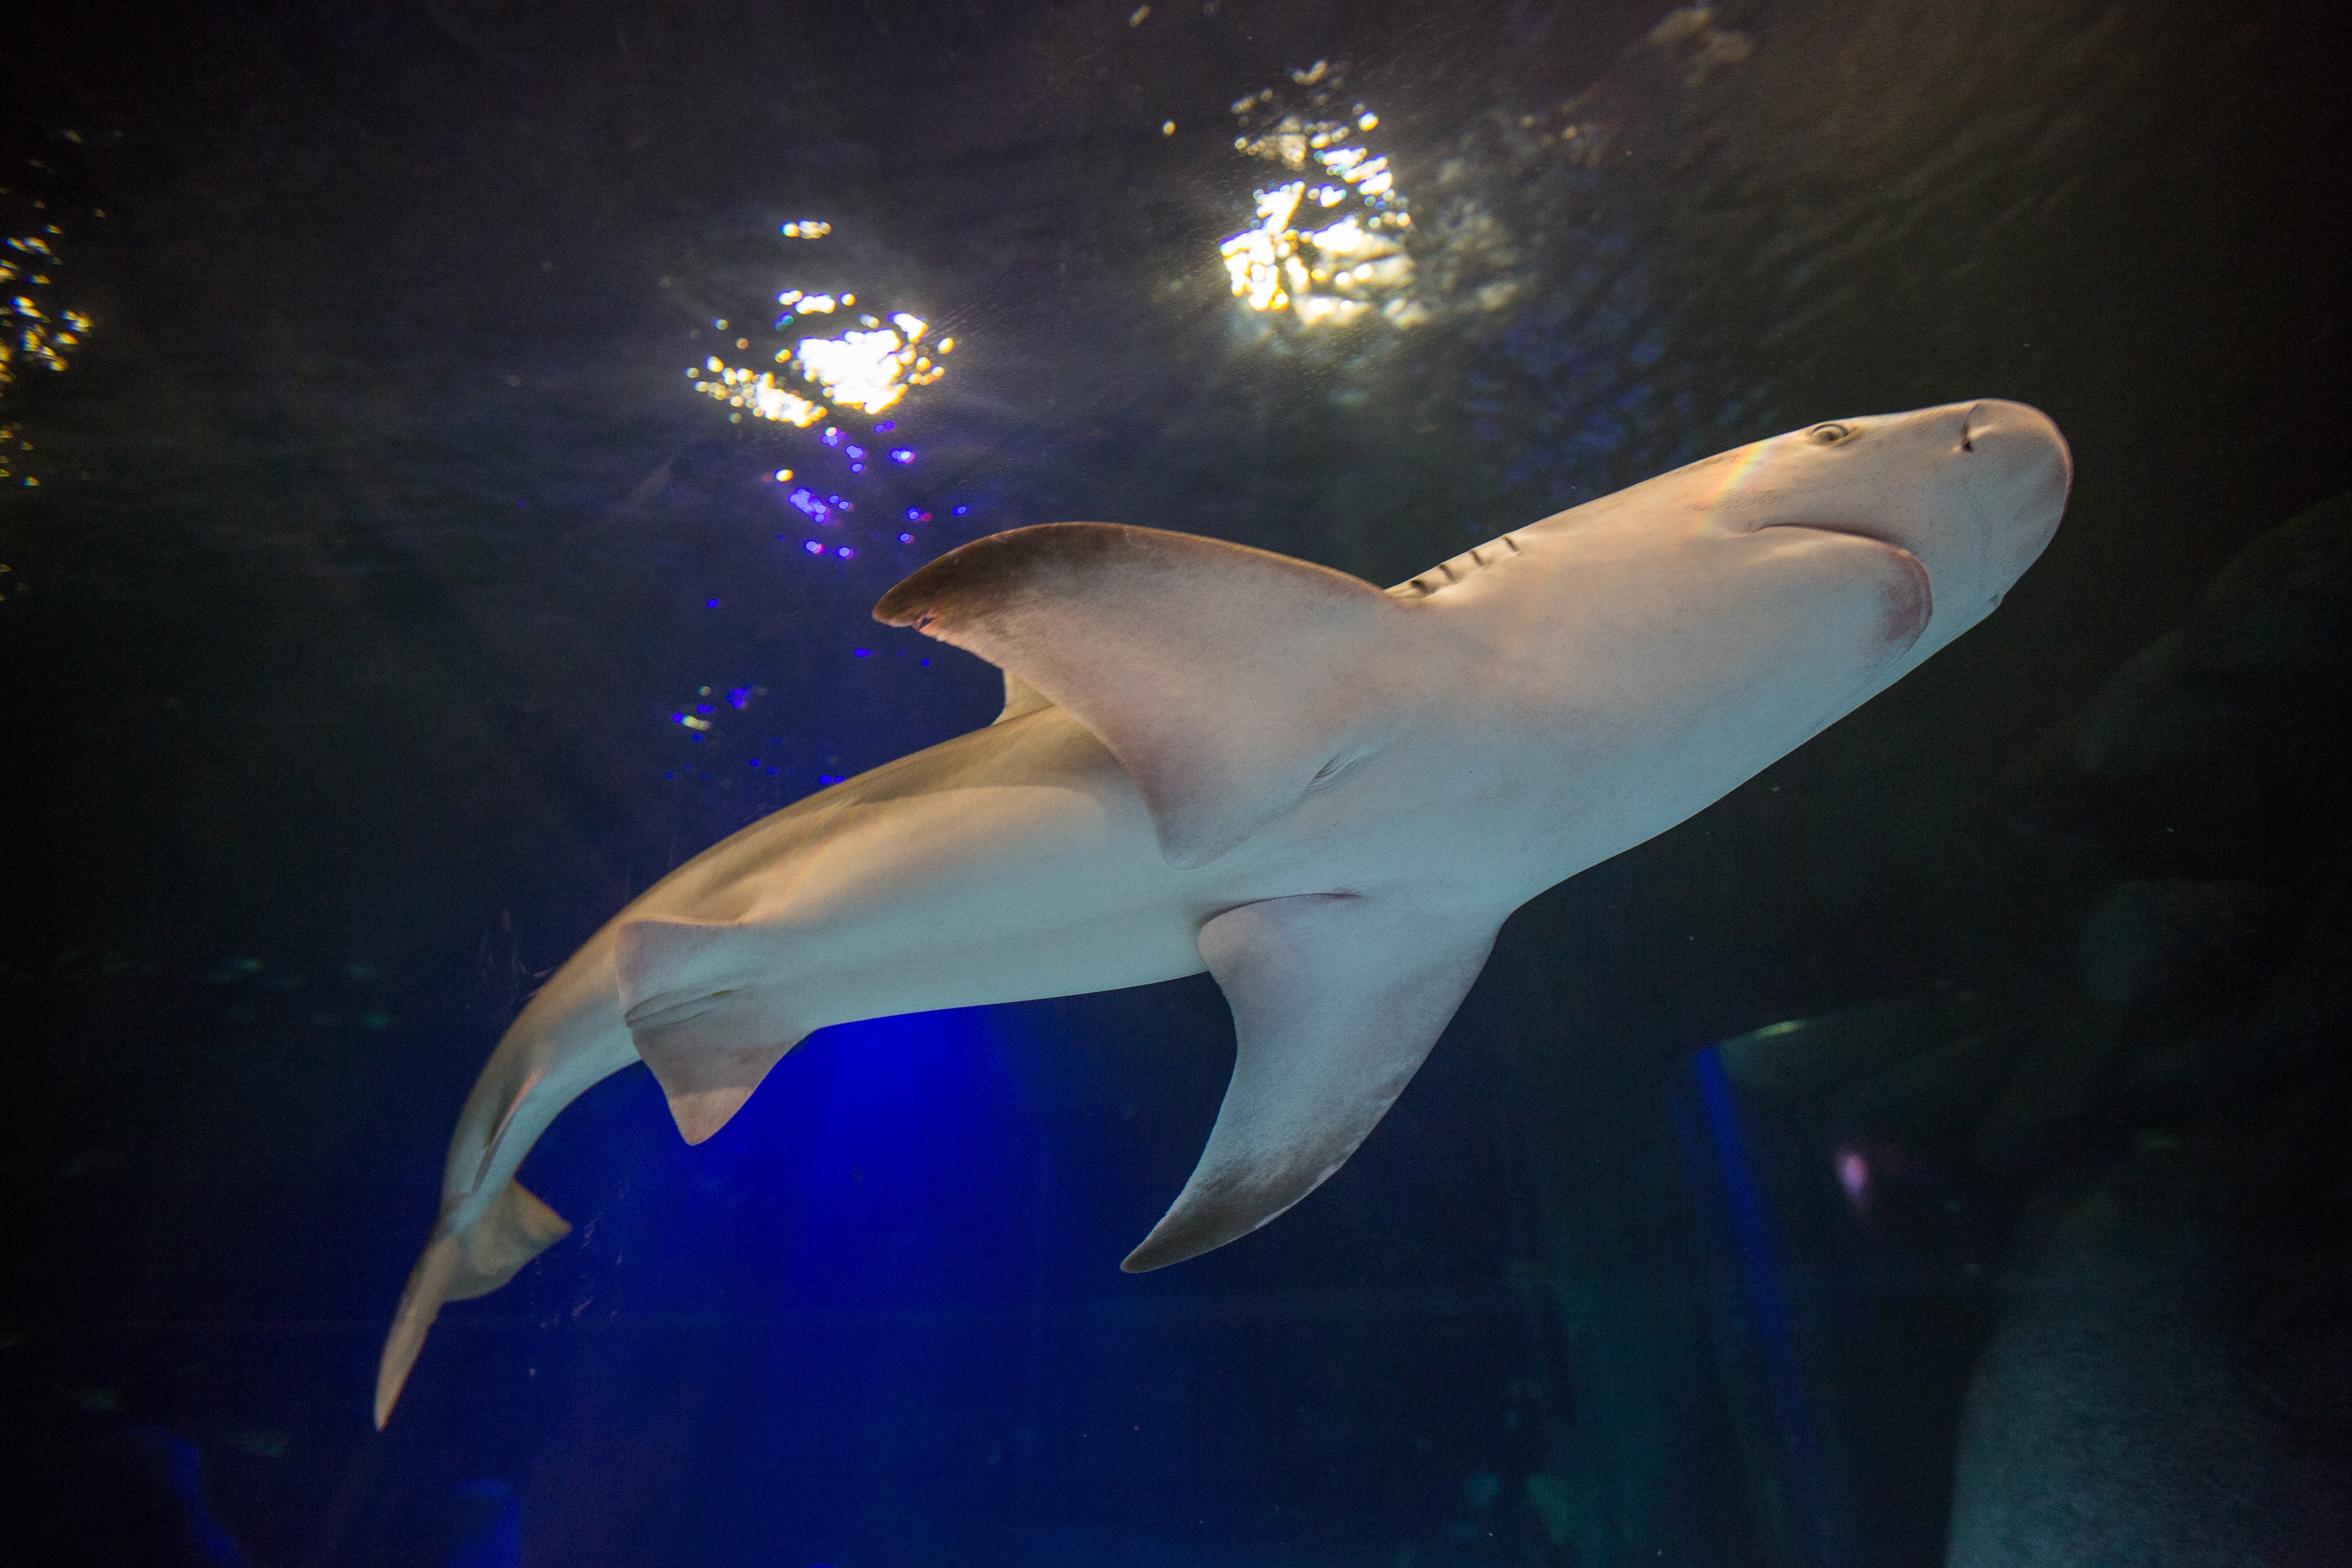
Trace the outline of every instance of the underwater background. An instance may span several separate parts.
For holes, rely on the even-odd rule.
[[[0,923],[0,1564],[1132,1565],[1136,1568],[2352,1563],[2352,51],[2331,7],[2053,1],[1402,2],[297,3],[168,10],[100,2],[15,14],[0,53],[0,725],[12,789]],[[376,1352],[434,1205],[450,1119],[520,999],[627,898],[719,837],[821,786],[992,718],[996,672],[866,615],[884,589],[955,543],[1024,523],[1090,517],[1216,535],[1394,582],[1481,540],[1708,453],[1812,421],[1985,395],[2032,402],[2066,431],[2077,479],[2056,542],[1985,626],[1727,800],[1524,909],[1420,1077],[1355,1159],[1278,1226],[1150,1277],[1116,1269],[1191,1170],[1231,1067],[1230,1015],[1211,980],[824,1030],[792,1054],[720,1137],[687,1148],[646,1073],[615,1076],[558,1121],[522,1173],[577,1229],[501,1293],[448,1310],[386,1432],[368,1422]]]

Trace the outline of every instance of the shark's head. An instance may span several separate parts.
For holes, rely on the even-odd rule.
[[[2022,404],[1991,398],[1902,413],[1835,420],[1776,437],[1698,466],[1721,472],[1706,476],[1708,531],[1746,532],[1774,527],[1800,527],[1868,537],[1916,556],[1927,574],[1932,599],[1929,623],[1901,665],[1906,670],[1982,619],[2039,555],[2055,532],[2070,486],[2073,468],[2067,444],[2051,418]]]

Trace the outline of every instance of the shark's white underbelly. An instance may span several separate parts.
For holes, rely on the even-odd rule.
[[[649,918],[737,923],[741,938],[726,944],[724,967],[693,968],[678,978],[688,986],[753,993],[789,1037],[853,1019],[1135,985],[1201,971],[1194,933],[1210,914],[1246,897],[1247,868],[1186,873],[1167,867],[1141,801],[1124,771],[1095,738],[1068,716],[1050,710],[938,745],[822,794],[707,852],[630,905],[614,923]]]

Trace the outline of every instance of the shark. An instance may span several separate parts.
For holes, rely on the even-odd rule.
[[[1989,615],[2053,537],[2072,483],[2072,455],[2053,421],[2025,404],[1992,399],[1820,423],[1710,457],[1495,538],[1389,589],[1329,567],[1193,534],[1101,522],[1044,523],[969,542],[915,572],[881,598],[873,615],[1000,666],[1006,699],[994,722],[838,783],[716,843],[627,903],[527,1001],[465,1101],[445,1163],[440,1213],[401,1298],[381,1360],[373,1414],[383,1426],[443,1304],[498,1289],[570,1227],[514,1178],[527,1152],[564,1106],[604,1077],[643,1061],[688,1142],[718,1133],[785,1053],[815,1030],[853,1020],[1136,986],[1208,971],[1234,1016],[1235,1066],[1196,1170],[1122,1267],[1137,1272],[1182,1261],[1254,1231],[1307,1196],[1354,1152],[1407,1086],[1478,975],[1503,921],[1535,895],[1684,821],[1888,687]]]

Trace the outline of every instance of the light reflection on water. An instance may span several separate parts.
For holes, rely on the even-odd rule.
[[[930,323],[902,310],[883,317],[870,312],[856,315],[856,324],[833,336],[805,335],[775,351],[772,359],[782,371],[731,365],[716,354],[685,372],[698,391],[731,407],[730,421],[740,423],[744,415],[800,428],[813,426],[837,408],[879,416],[898,405],[909,388],[934,384],[945,373],[944,360],[956,345],[952,336],[924,343]],[[767,330],[781,336],[813,317],[829,317],[856,307],[858,296],[787,288],[775,297],[782,310]],[[817,241],[833,233],[830,221],[800,218],[780,226],[784,238]],[[793,374],[825,401],[806,395],[778,379]],[[738,352],[751,349],[749,335],[735,340]],[[714,321],[714,329],[725,331],[727,321]]]
[[[58,374],[68,369],[71,355],[92,329],[88,315],[62,304],[58,297],[63,229],[47,216],[47,202],[30,199],[31,213],[9,217],[7,226],[19,230],[0,239],[0,395],[5,395],[22,370],[37,364]],[[0,480],[13,479],[26,487],[38,487],[38,476],[25,472],[25,454],[32,450],[32,442],[14,422],[0,423]],[[16,195],[0,187],[0,195]]]
[[[1428,310],[1409,293],[1415,268],[1404,244],[1412,218],[1386,155],[1374,153],[1361,138],[1380,125],[1379,116],[1360,100],[1349,103],[1341,94],[1345,68],[1321,60],[1289,74],[1297,95],[1269,87],[1231,106],[1243,129],[1233,146],[1245,156],[1270,162],[1297,176],[1255,191],[1255,224],[1222,240],[1219,249],[1235,294],[1255,312],[1289,312],[1302,326],[1344,325],[1377,312],[1395,326],[1409,327],[1427,318]]]

